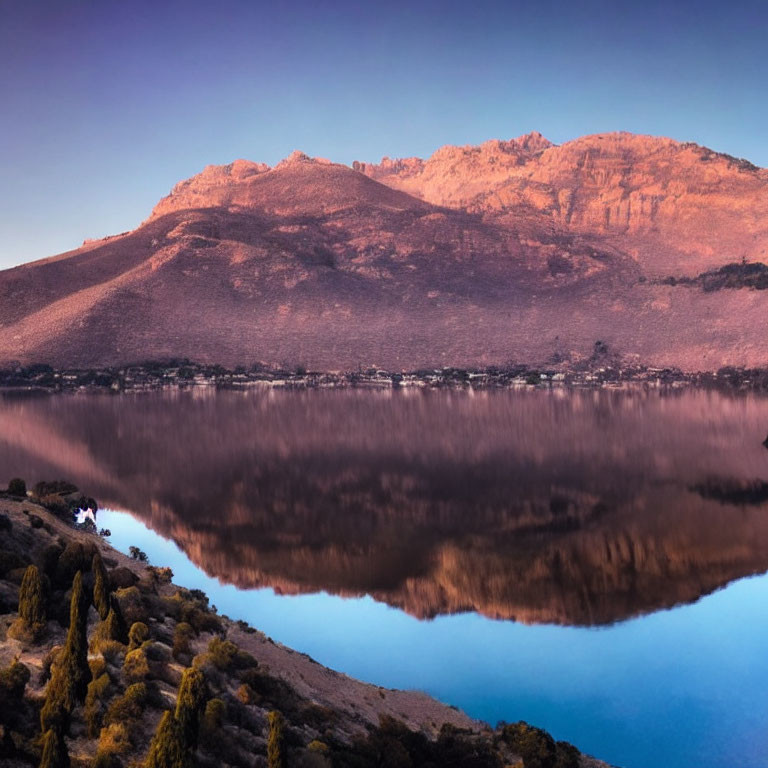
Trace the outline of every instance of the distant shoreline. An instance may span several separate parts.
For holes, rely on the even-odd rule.
[[[722,368],[717,371],[688,373],[677,369],[622,364],[618,362],[593,360],[574,366],[561,363],[551,366],[510,365],[471,369],[452,367],[395,372],[373,367],[347,372],[325,372],[255,365],[250,368],[227,369],[221,366],[174,360],[166,362],[148,362],[124,366],[95,369],[55,369],[47,365],[34,365],[0,369],[0,394],[77,392],[96,393],[117,393],[205,388],[225,390],[243,390],[263,387],[292,390],[327,389],[468,389],[477,390],[570,388],[577,389],[616,388],[636,386],[652,389],[695,387],[725,391],[768,391],[768,368]]]

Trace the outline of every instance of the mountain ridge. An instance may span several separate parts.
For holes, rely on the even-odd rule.
[[[426,160],[415,158],[347,166],[296,152],[273,167],[245,160],[211,167],[176,185],[137,229],[43,260],[0,272],[0,365],[16,362],[93,367],[178,356],[229,366],[262,362],[338,371],[376,364],[394,370],[445,365],[469,367],[503,363],[584,360],[598,339],[626,361],[710,371],[725,365],[759,366],[768,363],[768,344],[761,329],[768,294],[737,286],[706,295],[696,288],[698,276],[734,263],[768,263],[768,171],[690,143],[624,133],[599,134],[555,145],[536,132],[507,141],[492,140],[475,147],[442,147]]]

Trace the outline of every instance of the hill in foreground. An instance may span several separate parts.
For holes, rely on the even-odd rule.
[[[422,694],[385,689],[354,681],[278,644],[245,624],[218,615],[202,593],[173,585],[170,570],[146,565],[119,554],[95,534],[73,529],[66,521],[70,505],[80,503],[65,484],[37,486],[38,503],[33,503],[14,482],[0,502],[3,535],[0,564],[0,757],[6,766],[146,766],[150,768],[283,765],[322,768],[333,766],[454,765],[500,768],[504,765],[550,768],[598,767],[598,762],[580,755],[576,749],[522,723],[492,729]]]
[[[348,167],[296,153],[273,168],[246,160],[211,168],[176,186],[137,230],[0,273],[0,363],[47,363],[57,366],[101,367],[178,356],[232,367],[257,363],[344,371],[373,366],[399,371],[446,365],[472,367],[518,362],[533,364],[587,360],[597,340],[627,362],[701,370],[766,364],[768,339],[763,331],[768,294],[752,273],[768,260],[768,171],[692,144],[628,134],[591,135],[557,147],[535,134],[510,141],[441,149],[425,162],[417,158]],[[700,276],[728,268],[729,280],[714,283]]]

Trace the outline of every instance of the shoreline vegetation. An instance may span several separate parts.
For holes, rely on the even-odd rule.
[[[298,390],[352,388],[387,390],[405,388],[437,389],[442,388],[466,389],[567,388],[617,388],[635,386],[650,388],[698,387],[728,391],[768,391],[768,367],[756,368],[723,367],[715,371],[685,372],[679,369],[625,364],[610,358],[607,347],[601,342],[596,342],[593,357],[577,365],[562,363],[540,367],[518,364],[472,369],[452,367],[396,372],[370,367],[348,372],[322,372],[309,370],[303,366],[279,367],[260,364],[232,369],[180,359],[146,362],[116,367],[85,369],[56,369],[47,364],[11,365],[0,368],[0,393],[25,392],[55,393],[64,392],[123,393],[204,387],[226,390],[241,390],[263,387]]]
[[[249,625],[218,614],[204,593],[174,584],[171,569],[148,564],[139,549],[130,557],[114,549],[98,532],[92,520],[77,525],[77,512],[86,507],[95,512],[99,505],[67,481],[39,482],[29,492],[23,479],[14,478],[0,497],[0,760],[6,766],[54,768],[205,768],[265,766],[269,768],[415,768],[419,766],[451,766],[473,768],[599,768],[605,764],[581,754],[577,749],[524,722],[488,726],[417,691],[399,691],[366,684],[326,668],[309,657],[280,645]]]

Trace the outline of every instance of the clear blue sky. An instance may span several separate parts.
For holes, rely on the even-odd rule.
[[[623,0],[508,0],[359,2],[195,0],[0,0],[0,268],[74,248],[84,239],[134,228],[173,184],[211,163],[224,163],[240,157],[274,163],[296,148],[338,161],[377,160],[382,156],[427,155],[445,143],[467,144],[538,130],[558,143],[584,134],[622,129],[692,140],[768,167],[768,3],[763,1]]]

